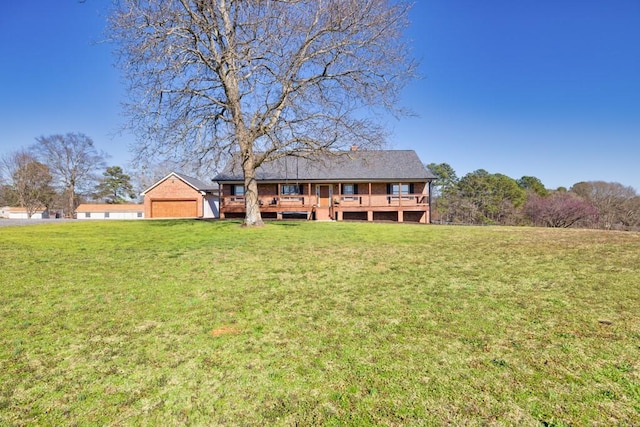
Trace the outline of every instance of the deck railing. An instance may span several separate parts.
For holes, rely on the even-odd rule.
[[[426,207],[428,204],[428,196],[424,194],[409,194],[405,195],[383,194],[376,194],[372,195],[364,194],[357,194],[355,195],[334,195],[332,198],[332,206],[337,210],[343,209],[387,207]],[[310,209],[319,204],[318,196],[314,195],[259,195],[259,203],[262,209],[267,210],[275,210],[282,209],[282,211],[300,209]],[[220,201],[222,209],[227,208],[238,209],[244,206],[245,200],[244,196],[223,196]]]
[[[405,195],[383,194],[379,194],[375,195],[343,195],[334,197],[334,204],[340,206],[348,207],[367,206],[377,207],[396,206],[426,206],[428,202],[427,196],[423,194],[409,194]]]

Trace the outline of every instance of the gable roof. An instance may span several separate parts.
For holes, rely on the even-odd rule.
[[[144,195],[163,182],[173,176],[179,179],[197,191],[201,191],[204,192],[218,190],[218,184],[212,182],[208,184],[196,178],[190,177],[181,173],[176,172],[172,172],[166,176],[155,183],[146,190],[141,193]]]
[[[76,212],[144,212],[144,205],[140,204],[95,204],[85,203],[80,205],[76,208]]]
[[[419,180],[430,180],[436,178],[422,163],[414,150],[358,150],[316,155],[311,158],[288,156],[261,165],[256,171],[256,178],[260,181],[283,181],[287,180],[306,181],[384,181],[397,180],[402,181]],[[214,177],[214,181],[244,181],[241,165],[237,158],[232,158],[220,174]]]

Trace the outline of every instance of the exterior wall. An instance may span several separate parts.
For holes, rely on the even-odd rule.
[[[211,194],[207,194],[204,199],[204,211],[203,218],[219,218],[220,214],[219,213],[219,198]]]
[[[145,194],[144,201],[144,214],[145,218],[152,218],[152,213],[151,208],[153,200],[197,200],[197,217],[204,217],[204,208],[203,197],[201,193],[190,186],[180,179],[174,176],[171,176],[159,184]]]
[[[259,184],[258,187],[258,194],[263,195],[277,195],[278,188],[277,184]]]
[[[144,218],[143,212],[108,212],[108,217],[106,212],[86,212],[76,211],[76,218],[80,220],[107,219],[140,219]]]
[[[372,183],[371,186],[371,194],[374,195],[387,195],[387,184],[385,183]],[[361,192],[359,187],[359,192],[365,194],[368,192],[368,189],[364,189]]]
[[[414,184],[414,194],[421,194],[426,195],[428,191],[428,187],[426,183],[422,182],[417,182],[415,183]]]
[[[3,208],[0,212],[0,217],[8,219],[29,219],[28,215],[26,210],[18,210],[15,208]],[[31,219],[49,219],[49,211],[40,211],[34,213],[31,217]]]

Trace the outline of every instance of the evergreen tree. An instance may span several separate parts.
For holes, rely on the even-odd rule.
[[[100,183],[96,187],[96,198],[103,198],[108,203],[118,204],[125,203],[127,198],[130,200],[135,198],[136,196],[132,185],[130,176],[124,173],[121,167],[117,166],[106,167],[106,170],[103,174],[103,178],[100,179]]]

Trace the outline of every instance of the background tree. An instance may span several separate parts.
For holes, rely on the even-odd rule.
[[[437,163],[431,163],[425,166],[437,177],[433,184],[434,186],[434,192],[436,196],[441,194],[445,192],[452,187],[458,182],[458,178],[453,168],[449,164],[445,163],[435,164]]]
[[[47,208],[50,204],[54,194],[54,191],[51,185],[52,177],[47,166],[37,161],[35,157],[22,149],[3,158],[2,164],[5,174],[10,174],[11,184],[11,189],[10,194],[18,205],[25,208],[29,218],[39,209]]]
[[[364,112],[401,111],[395,108],[401,89],[414,73],[415,65],[409,58],[402,32],[407,25],[408,4],[401,0],[303,0],[277,1],[123,0],[116,3],[110,26],[113,38],[118,42],[119,61],[130,84],[131,102],[126,109],[140,141],[136,148],[138,159],[169,155],[194,158],[202,163],[216,162],[226,154],[238,152],[244,174],[246,214],[244,225],[261,225],[255,170],[263,163],[288,154],[309,156],[312,152],[345,149],[355,143],[363,148],[382,145],[385,135],[380,119],[366,119]]]
[[[575,194],[568,192],[556,192],[547,196],[540,196],[535,194],[529,197],[523,209],[526,216],[531,220],[534,225],[541,226],[567,228],[575,225],[581,222],[586,225],[592,224],[597,218],[597,209],[591,204]]]
[[[458,182],[458,178],[454,170],[449,164],[445,163],[435,164],[437,163],[430,163],[425,166],[437,177],[433,184],[433,195],[434,217],[432,220],[435,222],[452,222],[449,214],[450,209],[449,205],[452,201],[453,197],[450,190],[456,186],[454,185]]]
[[[485,170],[481,169],[466,175],[458,181],[455,187],[449,193],[455,205],[460,211],[455,215],[461,222],[470,223],[486,223],[513,224],[517,222],[517,209],[524,203],[526,195],[525,190],[518,186],[515,180],[503,174],[490,174]]]
[[[549,194],[549,192],[538,178],[531,176],[522,176],[517,182],[518,185],[529,192],[532,192],[540,196],[545,196]]]
[[[8,184],[0,184],[0,206],[14,206],[18,205],[18,199],[12,186]]]
[[[619,219],[624,229],[631,230],[640,230],[640,196],[635,196],[625,200],[621,207]]]
[[[4,158],[0,160],[0,207],[9,206],[16,206],[17,202],[12,186],[8,182],[10,181],[3,175],[5,174],[4,167]]]
[[[635,189],[616,182],[592,181],[588,182],[581,182],[574,185],[570,191],[580,196],[594,206],[598,211],[598,228],[610,229],[623,226],[626,208],[629,200],[637,196]]]
[[[48,136],[43,136],[36,138],[37,143],[31,147],[32,151],[37,154],[39,159],[48,166],[55,180],[68,197],[65,209],[68,215],[74,215],[77,204],[77,196],[79,192],[92,190],[97,179],[96,171],[104,168],[105,154],[97,151],[91,138],[81,133],[68,133],[64,135],[59,134]]]
[[[108,203],[112,203],[116,204],[121,203],[125,203],[129,198],[129,201],[136,197],[133,187],[131,183],[131,179],[129,175],[125,174],[120,166],[110,166],[112,167],[107,167],[99,183],[96,187],[96,198],[102,198]]]

